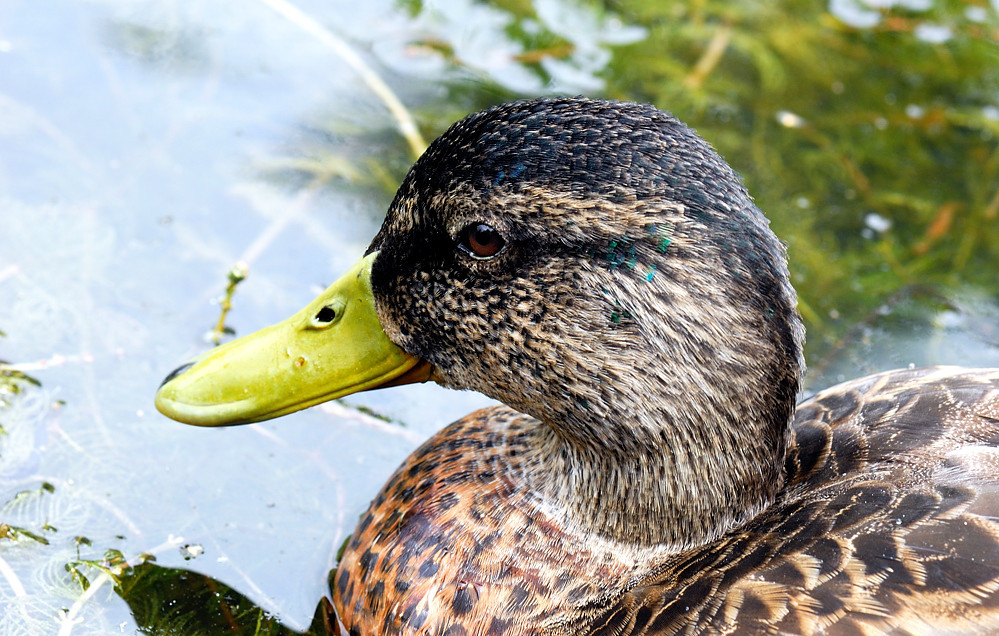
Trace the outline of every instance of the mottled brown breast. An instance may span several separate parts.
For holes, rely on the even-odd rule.
[[[606,594],[603,585],[633,575],[633,570],[619,565],[613,555],[601,553],[549,519],[516,480],[524,428],[538,423],[503,406],[474,413],[442,430],[408,458],[387,483],[357,527],[333,579],[334,602],[351,635],[396,634],[532,634],[564,619],[564,608],[579,604],[579,600]]]
[[[504,408],[484,410],[448,427],[419,449],[392,477],[354,533],[333,583],[335,604],[351,634],[453,634],[648,635],[717,633],[838,634],[977,632],[999,629],[999,371],[939,369],[888,372],[822,391],[798,407],[786,467],[789,481],[780,500],[738,531],[702,548],[642,561],[629,549],[612,553],[555,524],[516,482],[518,449],[531,419]]]

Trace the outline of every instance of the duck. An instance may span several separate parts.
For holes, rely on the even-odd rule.
[[[788,271],[786,250],[736,174],[711,146],[677,118],[651,105],[576,97],[516,101],[468,115],[437,138],[409,170],[365,256],[315,300],[285,321],[216,348],[169,374],[155,395],[158,411],[187,425],[214,426],[263,421],[359,391],[425,381],[488,395],[502,404],[479,410],[443,428],[404,460],[362,515],[330,580],[332,603],[345,634],[568,635],[980,633],[999,630],[999,370],[938,367],[889,371],[830,387],[802,400],[804,330]]]

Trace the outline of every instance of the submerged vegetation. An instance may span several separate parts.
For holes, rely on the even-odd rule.
[[[120,571],[115,579],[115,591],[128,603],[139,630],[145,634],[182,634],[190,636],[225,634],[235,636],[289,636],[300,633],[285,626],[275,617],[264,611],[243,594],[230,586],[204,575],[186,570],[159,566],[149,560]],[[318,604],[312,624],[304,634],[308,636],[338,635],[331,606],[324,600]]]
[[[40,386],[39,381],[22,370],[6,361],[0,359],[0,413],[3,409],[11,406],[11,401],[17,396],[22,394],[26,387],[31,386]],[[0,436],[6,432],[0,423]],[[2,332],[0,332],[0,337],[2,337]]]

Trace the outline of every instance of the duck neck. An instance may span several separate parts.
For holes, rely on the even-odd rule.
[[[529,441],[531,460],[522,463],[528,483],[548,509],[585,531],[620,543],[677,551],[709,542],[746,522],[774,500],[784,481],[784,458],[787,445],[789,412],[761,413],[751,399],[718,401],[705,394],[694,407],[686,394],[686,409],[669,408],[669,399],[650,406],[637,395],[631,402],[647,408],[615,411],[589,406],[587,410],[538,421]]]

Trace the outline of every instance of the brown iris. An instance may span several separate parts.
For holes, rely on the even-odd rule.
[[[497,254],[504,247],[505,242],[501,235],[492,227],[483,223],[472,223],[462,230],[459,246],[475,258],[489,258]]]

